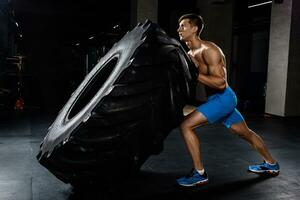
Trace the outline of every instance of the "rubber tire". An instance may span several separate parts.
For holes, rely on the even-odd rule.
[[[182,110],[185,104],[194,97],[196,74],[195,68],[179,42],[166,34],[158,25],[148,20],[144,23],[137,25],[133,30],[129,32],[117,43],[111,49],[98,63],[74,92],[53,123],[49,128],[46,136],[40,146],[40,150],[37,156],[38,161],[58,178],[66,183],[70,183],[74,186],[90,183],[101,183],[107,185],[113,185],[115,181],[125,181],[138,172],[141,166],[151,155],[160,153],[163,149],[163,142],[172,129],[178,126],[183,117]]]

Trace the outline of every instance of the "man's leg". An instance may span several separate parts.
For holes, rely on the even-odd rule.
[[[245,121],[241,121],[243,122],[236,123],[231,125],[230,129],[233,133],[246,140],[253,148],[257,150],[264,159],[266,161],[269,163],[274,163],[276,162],[271,155],[268,150],[261,137],[255,133],[255,132],[248,128],[248,127]]]
[[[262,138],[253,131],[249,129],[245,121],[241,121],[243,122],[236,123],[231,125],[230,130],[235,134],[241,137],[247,141],[252,147],[258,151],[263,158],[264,162],[260,164],[254,165],[250,165],[248,169],[248,171],[255,173],[262,174],[269,174],[273,176],[277,176],[279,173],[279,165],[274,159],[271,155],[263,141]]]
[[[198,136],[196,135],[195,128],[202,125],[207,124],[207,120],[203,114],[197,111],[194,111],[187,116],[180,126],[182,135],[184,139],[188,151],[192,159],[193,164],[194,168],[190,173],[189,175],[177,179],[177,183],[182,186],[193,186],[207,183],[208,181],[208,177],[206,173],[204,170],[201,158],[200,147],[200,142]]]
[[[183,137],[189,153],[191,156],[193,163],[194,168],[197,170],[202,170],[203,166],[201,158],[200,147],[200,142],[198,137],[195,131],[195,129],[199,126],[207,124],[207,120],[203,114],[197,111],[193,111],[195,112],[190,113],[181,124],[180,126],[181,132]]]

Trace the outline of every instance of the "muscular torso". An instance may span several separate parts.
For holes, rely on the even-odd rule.
[[[213,43],[212,42],[204,41],[200,41],[202,42],[198,44],[194,44],[196,48],[194,48],[188,52],[192,60],[198,69],[199,74],[206,75],[204,76],[209,77],[208,81],[202,81],[200,80],[206,87],[209,96],[210,95],[219,91],[221,89],[214,86],[216,85],[210,84],[210,79],[212,83],[214,80],[217,84],[218,79],[223,79],[223,81],[225,80],[227,87],[226,76],[226,67],[225,69],[226,64],[225,57],[223,53],[220,48]]]

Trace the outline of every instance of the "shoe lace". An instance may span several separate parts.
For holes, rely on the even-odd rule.
[[[194,174],[194,170],[196,169],[191,169],[190,172],[184,177],[188,178],[192,177]]]
[[[267,164],[264,160],[263,163],[262,162],[259,166],[259,168],[264,169],[268,169],[269,167],[268,162]]]

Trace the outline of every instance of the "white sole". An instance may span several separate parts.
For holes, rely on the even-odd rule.
[[[208,183],[208,178],[207,180],[196,182],[198,183],[190,184],[183,184],[177,183],[181,186],[186,187],[190,187],[199,185],[203,185],[207,183]]]

